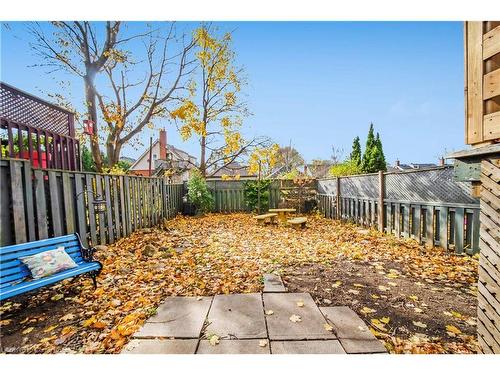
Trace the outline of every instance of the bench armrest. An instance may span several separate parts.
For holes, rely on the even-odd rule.
[[[95,253],[96,249],[95,247],[86,248],[82,247],[81,251],[82,255],[82,257],[85,261],[89,262],[93,261],[93,254]]]

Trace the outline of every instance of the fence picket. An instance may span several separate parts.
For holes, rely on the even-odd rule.
[[[13,222],[16,242],[21,243],[27,241],[27,236],[25,222],[25,211],[23,195],[23,187],[21,171],[22,169],[22,162],[18,161],[12,161],[12,163],[10,166],[10,175],[12,195]]]
[[[57,178],[56,172],[50,170],[48,173],[49,184],[50,198],[51,214],[52,230],[54,236],[62,236],[61,217],[61,212],[59,196]],[[19,242],[16,238],[16,243],[21,243],[25,241]]]
[[[81,174],[74,174],[75,182],[75,190],[77,210],[77,218],[78,232],[83,243],[86,247],[88,246],[86,216],[84,198],[85,200],[84,191],[84,187],[82,183],[82,179],[83,175]]]
[[[95,197],[95,193],[92,175],[88,174],[85,177],[86,187],[86,191],[88,207],[88,214],[90,233],[90,238],[92,246],[97,245],[97,229],[96,216],[93,202]]]
[[[69,172],[61,172],[62,179],[63,197],[64,207],[65,229],[65,234],[71,234],[75,232],[75,221],[73,201],[74,201],[74,196]]]
[[[35,220],[33,196],[32,171],[30,167],[30,162],[26,160],[27,161],[23,161],[24,188],[25,205],[26,215],[26,221],[28,232],[27,231],[29,241],[36,241],[35,224]],[[29,139],[31,142],[31,137]]]
[[[36,207],[36,214],[38,230],[38,239],[44,239],[48,238],[47,213],[46,199],[44,181],[44,174],[42,170],[38,169],[34,171],[34,178]]]

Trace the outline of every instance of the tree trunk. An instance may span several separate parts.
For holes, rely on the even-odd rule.
[[[102,161],[100,149],[99,145],[98,128],[98,120],[96,102],[96,93],[94,84],[95,72],[90,71],[84,78],[85,94],[87,110],[89,118],[93,123],[93,134],[90,138],[90,142],[91,150],[94,160],[97,172],[102,172]]]
[[[201,146],[200,165],[200,171],[203,177],[206,177],[206,137],[204,136],[202,136],[201,141]]]

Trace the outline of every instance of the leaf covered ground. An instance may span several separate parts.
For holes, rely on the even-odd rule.
[[[459,257],[439,249],[426,249],[412,240],[401,240],[372,231],[363,231],[358,227],[314,216],[309,217],[308,229],[300,230],[279,226],[258,226],[249,214],[212,214],[198,218],[178,216],[161,227],[139,231],[98,252],[97,258],[105,265],[99,279],[99,286],[95,291],[89,278],[84,277],[40,290],[35,294],[21,296],[3,303],[0,308],[1,351],[9,353],[119,353],[130,337],[165,298],[172,295],[189,296],[255,292],[262,291],[262,274],[269,271],[281,274],[289,290],[310,292],[320,306],[346,305],[355,310],[392,353],[474,353],[478,348],[475,340],[477,260],[467,256]]]

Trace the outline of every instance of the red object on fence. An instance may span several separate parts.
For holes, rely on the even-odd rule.
[[[93,135],[93,128],[94,122],[91,120],[85,120],[83,121],[84,129],[84,133],[88,135]]]
[[[32,167],[36,168],[40,168],[39,163],[38,151],[33,151]],[[41,156],[41,168],[47,168],[47,153],[42,151]],[[29,151],[23,151],[19,157],[19,153],[18,153],[14,156],[23,159],[30,160],[30,155]],[[50,155],[49,158],[50,160]]]

